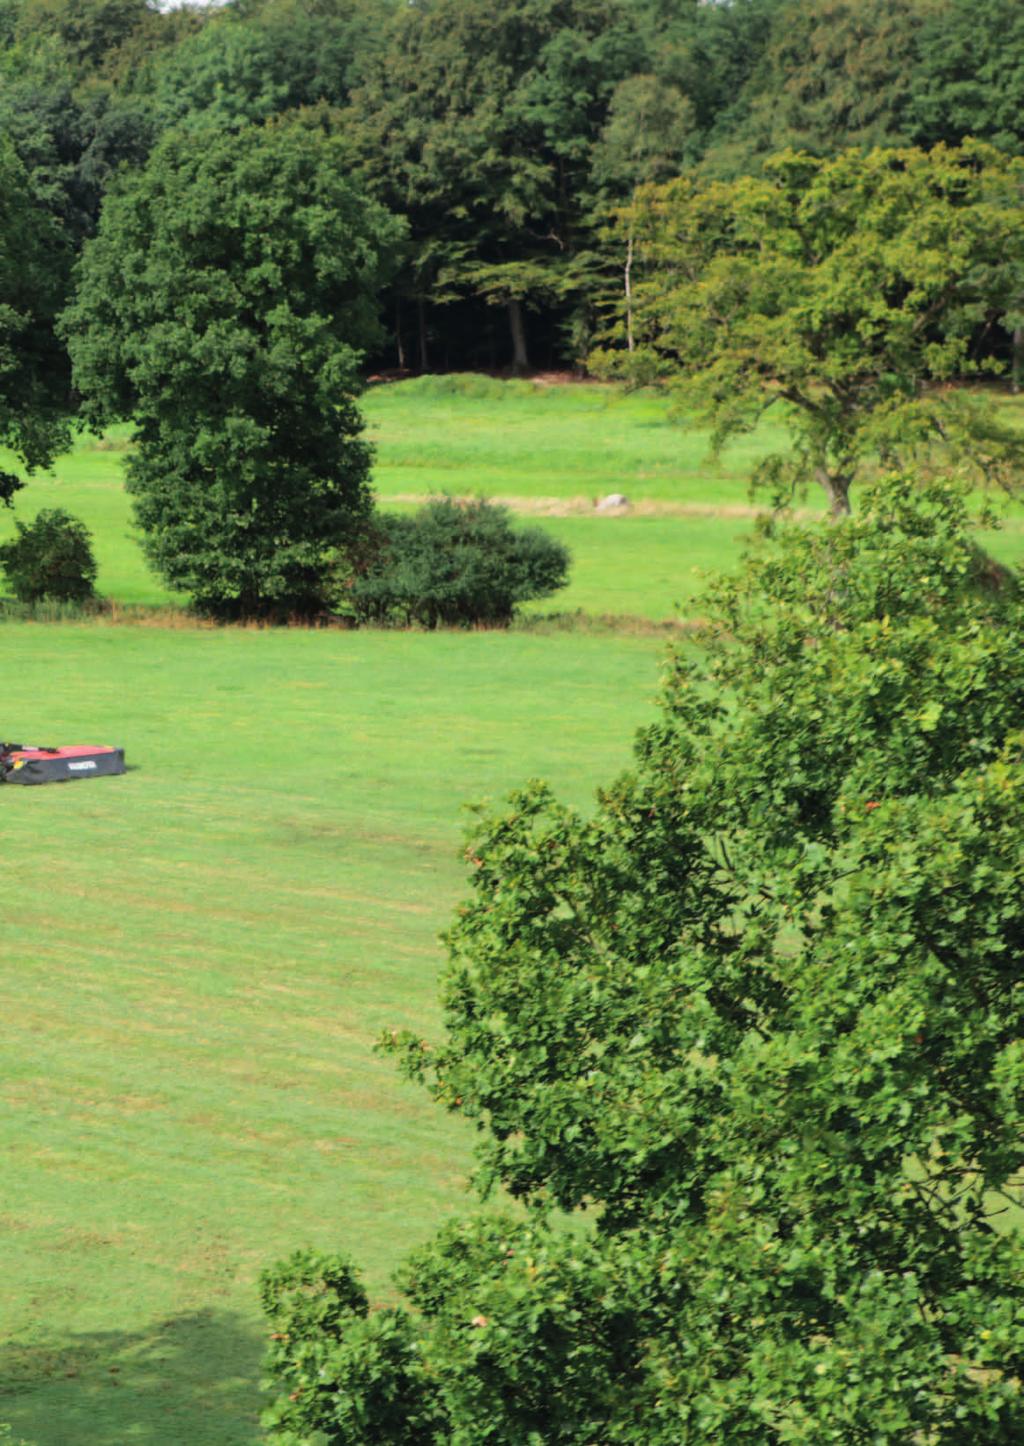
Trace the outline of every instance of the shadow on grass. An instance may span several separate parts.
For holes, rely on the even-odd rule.
[[[259,1439],[258,1416],[262,1404],[257,1382],[264,1342],[254,1324],[230,1313],[209,1309],[170,1318],[136,1333],[111,1331],[75,1335],[53,1344],[0,1345],[0,1421],[11,1423],[15,1436],[35,1446],[201,1446],[249,1446]]]

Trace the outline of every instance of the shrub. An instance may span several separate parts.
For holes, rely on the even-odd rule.
[[[520,602],[549,595],[567,583],[570,560],[569,550],[536,527],[513,528],[508,510],[481,498],[467,503],[450,498],[431,499],[416,515],[381,515],[367,560],[349,583],[348,598],[358,621],[418,623],[432,629],[439,625],[508,624]]]
[[[0,548],[0,561],[14,595],[20,602],[33,604],[45,599],[81,603],[93,597],[97,567],[92,551],[90,534],[82,522],[59,508],[41,510],[31,524],[16,521],[17,537]]]

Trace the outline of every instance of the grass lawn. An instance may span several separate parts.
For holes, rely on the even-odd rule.
[[[124,742],[133,770],[124,778],[71,787],[0,791],[7,872],[2,955],[4,1042],[2,1115],[4,1268],[0,1416],[38,1446],[231,1446],[253,1439],[261,1326],[253,1283],[261,1266],[304,1242],[352,1252],[379,1293],[397,1259],[454,1208],[461,1208],[470,1137],[371,1052],[383,1027],[436,1027],[437,938],[463,888],[460,801],[501,793],[535,773],[578,802],[627,762],[631,730],[651,713],[660,644],[655,638],[477,633],[439,635],[0,625],[4,736]]]
[[[555,599],[536,604],[532,611],[578,610],[665,620],[703,588],[701,572],[729,567],[750,527],[750,518],[734,514],[748,506],[746,477],[759,452],[784,440],[769,429],[729,453],[722,465],[709,460],[706,434],[693,432],[671,418],[666,398],[650,394],[627,395],[607,386],[543,386],[478,378],[426,378],[370,389],[363,400],[369,433],[378,448],[374,482],[383,504],[402,506],[438,491],[500,495],[571,546],[575,558],[570,586]],[[100,592],[128,605],[181,602],[150,574],[140,550],[121,481],[128,427],[119,427],[102,439],[83,437],[74,452],[58,461],[53,476],[36,476],[18,496],[14,514],[0,508],[0,540],[13,532],[13,515],[28,520],[42,506],[61,506],[84,520],[94,535]],[[693,509],[684,513],[594,515],[593,499],[622,491],[636,504]]]
[[[785,447],[785,435],[779,427],[766,425],[755,436],[736,443],[718,463],[709,457],[709,435],[672,416],[668,399],[653,390],[630,394],[610,385],[538,385],[528,382],[503,382],[481,377],[426,377],[370,389],[363,401],[369,432],[379,448],[376,484],[382,497],[450,491],[502,496],[595,500],[614,491],[627,494],[631,500],[683,504],[746,504],[747,481],[753,463],[767,451]]]
[[[370,388],[363,400],[368,432],[378,448],[374,482],[384,505],[403,506],[440,491],[501,497],[569,544],[575,557],[570,586],[554,599],[535,604],[530,611],[577,610],[661,620],[692,611],[707,574],[732,567],[753,526],[746,478],[760,455],[785,447],[785,432],[775,423],[732,445],[719,462],[710,458],[708,435],[673,416],[667,398],[651,392],[631,394],[603,385],[539,385],[462,376],[424,378]],[[93,533],[100,570],[98,590],[124,604],[180,603],[147,569],[135,535],[120,475],[129,428],[119,427],[102,440],[84,437],[73,453],[57,462],[54,477],[37,476],[18,497],[14,515],[28,519],[42,506],[62,506],[84,520]],[[1005,562],[1024,563],[1024,508],[1016,506],[992,547]],[[595,498],[623,492],[634,506],[624,515],[599,515],[592,510]],[[0,508],[0,540],[13,530],[12,514]],[[806,505],[821,505],[812,489]]]
[[[6,872],[0,960],[5,1027],[0,1122],[5,1288],[0,1315],[0,1419],[38,1446],[239,1446],[254,1439],[261,1332],[254,1282],[262,1266],[303,1243],[350,1251],[380,1295],[397,1260],[463,1200],[471,1138],[371,1051],[384,1027],[437,1028],[438,935],[464,887],[460,806],[541,774],[578,804],[627,762],[630,732],[651,714],[661,640],[642,631],[409,634],[117,626],[0,624],[0,736],[39,742],[123,742],[133,769],[125,778],[66,788],[0,790]],[[705,438],[670,419],[665,399],[593,388],[433,378],[370,390],[364,408],[378,446],[377,487],[386,505],[403,506],[437,490],[502,496],[571,545],[577,563],[569,590],[538,607],[659,619],[692,606],[704,572],[731,565],[750,527],[745,476],[755,456],[782,440],[766,428],[713,465]],[[120,483],[126,428],[89,441],[18,495],[17,516],[60,505],[84,519],[95,536],[102,592],[123,604],[176,602],[146,570]],[[1010,562],[1024,559],[1024,513],[1017,512],[992,546]],[[624,491],[635,505],[627,516],[595,516],[592,498]],[[14,525],[0,508],[0,538]]]

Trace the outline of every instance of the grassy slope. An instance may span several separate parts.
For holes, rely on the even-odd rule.
[[[657,640],[580,636],[358,634],[0,626],[5,730],[47,739],[123,739],[136,768],[124,778],[88,786],[0,792],[7,868],[2,960],[5,1055],[0,1071],[5,1280],[0,1371],[15,1393],[0,1399],[0,1416],[41,1446],[120,1446],[127,1442],[229,1446],[251,1439],[260,1342],[254,1280],[261,1265],[303,1242],[351,1250],[380,1291],[395,1260],[460,1201],[470,1140],[372,1053],[372,1040],[386,1026],[436,1026],[437,937],[463,887],[459,801],[497,794],[538,773],[578,802],[627,761],[630,730],[648,714],[657,676]]]
[[[379,451],[374,483],[385,504],[442,491],[496,495],[536,505],[540,499],[557,499],[571,508],[616,491],[635,500],[705,507],[746,505],[746,473],[758,452],[783,440],[771,430],[733,451],[721,466],[708,460],[706,434],[692,433],[670,419],[666,399],[651,395],[626,396],[610,388],[594,386],[543,387],[478,379],[429,378],[371,390],[364,399],[368,430]],[[571,586],[554,601],[559,609],[665,618],[702,588],[700,570],[728,566],[750,524],[733,516],[568,516],[535,519],[572,546],[575,562]],[[83,518],[94,534],[100,567],[99,590],[123,603],[161,603],[175,599],[148,571],[133,532],[129,504],[120,485],[126,427],[99,441],[85,437],[72,454],[58,461],[53,477],[36,476],[19,496],[15,514],[27,519],[41,506],[62,506]],[[0,510],[0,539],[12,532],[12,517]]]
[[[604,384],[538,386],[528,382],[498,382],[485,378],[429,377],[370,390],[364,400],[370,433],[381,446],[375,481],[382,496],[448,490],[534,498],[546,497],[594,499],[611,492],[624,492],[632,499],[698,503],[747,502],[746,481],[754,459],[785,441],[777,428],[765,426],[755,439],[742,440],[718,464],[708,456],[708,435],[672,419],[667,398],[651,391],[629,394]]]
[[[504,497],[528,510],[542,499],[560,499],[574,508],[572,516],[534,518],[572,547],[575,565],[570,587],[553,602],[560,608],[664,618],[691,610],[708,574],[731,567],[751,534],[749,476],[758,459],[787,447],[786,430],[777,422],[764,422],[755,434],[734,441],[717,460],[710,455],[710,434],[673,415],[668,398],[650,391],[630,395],[603,384],[540,386],[525,382],[497,382],[484,378],[430,377],[370,391],[364,402],[370,434],[379,445],[375,482],[383,500],[447,491]],[[981,539],[998,558],[1014,565],[1024,564],[1024,509],[1018,503],[1009,512],[1002,530]],[[613,492],[625,493],[638,510],[632,514],[605,516],[575,510]],[[643,515],[645,505],[688,510],[688,515]],[[1024,402],[1002,399],[1004,409],[1024,421]],[[823,505],[812,487],[804,504],[817,511]]]

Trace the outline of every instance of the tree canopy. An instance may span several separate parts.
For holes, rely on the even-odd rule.
[[[401,225],[345,179],[343,150],[320,114],[228,132],[216,129],[169,132],[142,171],[107,200],[98,234],[84,250],[76,301],[64,320],[85,417],[98,428],[116,418],[134,419],[137,444],[126,474],[148,557],[171,585],[187,592],[200,607],[225,615],[322,607],[330,558],[367,514],[369,456],[355,403],[362,354],[377,335],[376,294],[402,236]]]
[[[400,1274],[407,1305],[372,1311],[347,1259],[298,1256],[267,1275],[263,1294],[272,1326],[270,1440],[281,1443],[627,1443],[879,1441],[1009,1442],[1024,1426],[1018,1383],[1024,1364],[1024,1246],[1001,1212],[1019,1210],[1024,1149],[1024,1059],[1020,992],[1024,664],[1021,594],[985,575],[960,489],[937,483],[923,493],[890,476],[839,527],[787,527],[711,600],[706,654],[680,653],[669,670],[660,721],[639,735],[634,769],[604,790],[591,817],[564,806],[536,782],[480,818],[467,846],[473,889],[449,931],[443,1042],[402,1035],[386,1043],[441,1104],[477,1123],[481,1188],[503,1186],[530,1208],[523,1217],[484,1215],[449,1225]],[[566,1231],[552,1207],[582,1214]]]
[[[0,137],[0,192],[4,199],[0,220],[0,441],[15,452],[29,470],[48,465],[68,440],[67,416],[70,410],[69,380],[65,357],[55,334],[55,318],[63,301],[71,257],[54,219],[33,200],[25,171],[10,144]],[[13,474],[0,471],[0,500],[9,501],[22,482]]]
[[[1021,149],[1022,37],[1016,0],[978,7],[967,0],[721,0],[713,5],[690,0],[499,0],[429,0],[409,7],[392,0],[236,0],[223,6],[158,10],[144,0],[7,0],[0,12],[0,125],[28,172],[33,195],[51,210],[75,253],[95,229],[103,199],[121,169],[139,171],[163,132],[182,124],[231,129],[321,103],[345,113],[343,132],[363,186],[410,225],[410,247],[383,301],[390,332],[374,363],[406,368],[585,365],[603,307],[618,288],[617,257],[604,232],[609,210],[628,201],[636,185],[683,174],[727,179],[761,175],[768,157],[790,146],[824,159],[849,146],[956,146],[970,136],[1011,154]],[[981,334],[982,349],[1004,345],[996,334]]]
[[[791,456],[770,458],[760,470],[782,496],[810,477],[822,484],[834,514],[848,510],[850,487],[866,458],[920,464],[940,445],[985,476],[1012,478],[1021,461],[1020,439],[980,399],[940,390],[940,383],[1005,369],[1005,359],[979,348],[979,336],[995,331],[1018,306],[1024,271],[1024,235],[1019,220],[1024,168],[990,147],[971,142],[960,148],[855,150],[825,160],[792,151],[767,161],[763,177],[706,183],[687,177],[643,190],[621,216],[618,233],[635,266],[621,331],[626,348],[603,354],[604,369],[641,381],[665,375],[712,426],[715,445],[755,427],[768,408],[781,408],[795,445]]]

